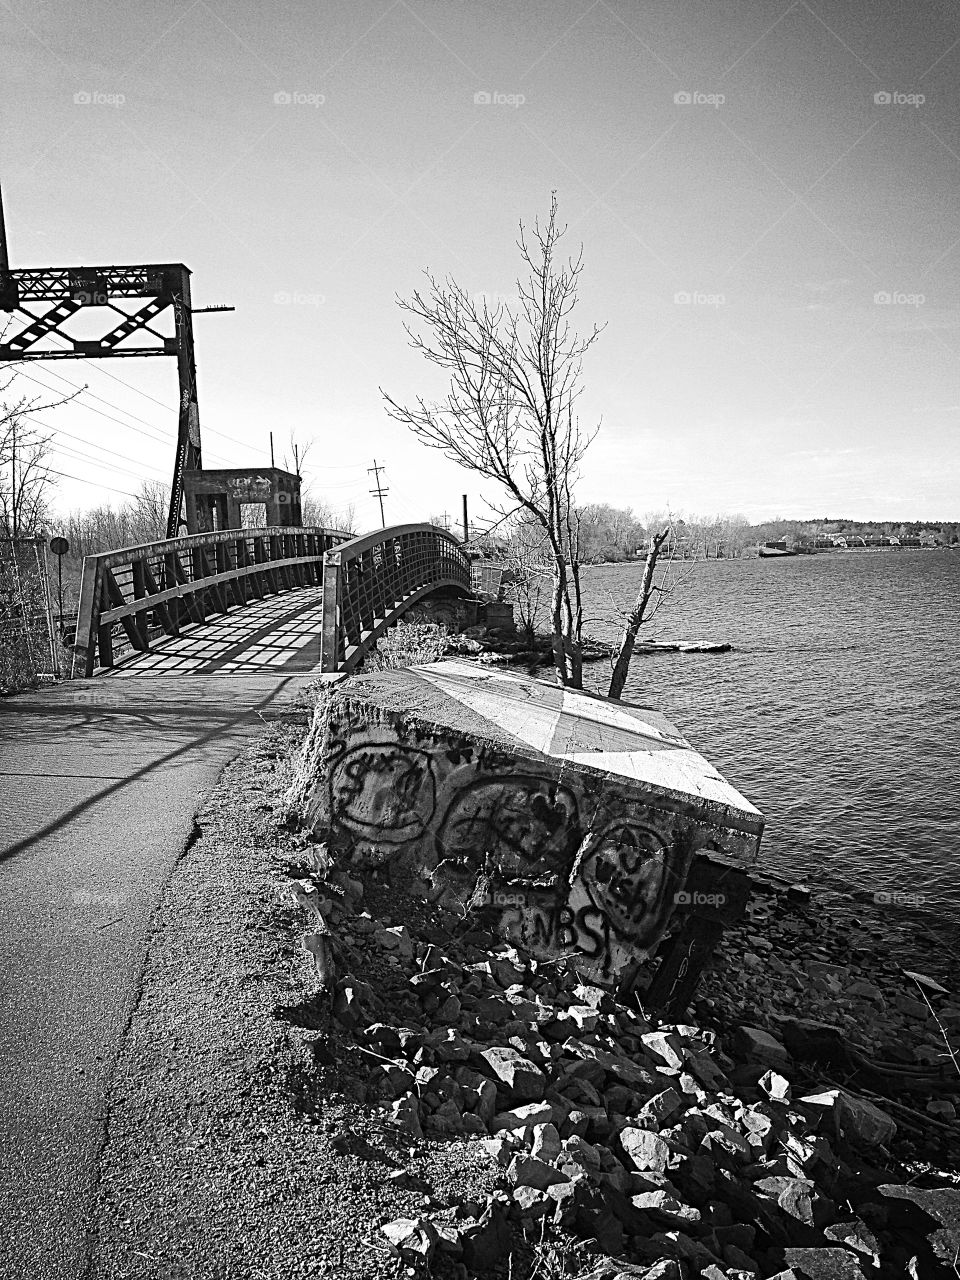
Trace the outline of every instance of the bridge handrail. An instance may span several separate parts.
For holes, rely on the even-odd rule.
[[[140,560],[151,553],[173,553],[204,545],[233,541],[240,535],[275,536],[303,533],[335,535],[347,541],[353,537],[349,532],[316,526],[268,526],[262,527],[220,530],[182,536],[175,539],[164,539],[84,556],[84,564],[89,560],[95,560],[105,567],[110,567],[127,562],[135,558]]]
[[[470,587],[470,563],[459,540],[447,530],[430,522],[392,526],[349,540],[328,551],[324,556],[321,646],[321,668],[324,672],[351,671],[401,613],[424,595],[444,586],[468,595]]]
[[[231,603],[243,605],[249,599],[300,586],[320,585],[323,556],[335,544],[351,540],[347,532],[314,526],[270,526],[255,528],[227,529],[156,541],[84,557],[74,651],[84,656],[85,674],[92,675],[98,651],[101,666],[113,666],[113,623],[120,622],[133,648],[149,651],[151,627],[159,627],[169,636],[178,637],[182,624],[205,622],[209,613],[226,613]]]

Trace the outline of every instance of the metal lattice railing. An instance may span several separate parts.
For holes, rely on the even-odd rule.
[[[74,651],[90,676],[98,662],[101,667],[113,667],[115,642],[124,640],[137,651],[149,651],[152,640],[160,636],[177,637],[185,626],[204,623],[206,617],[291,588],[322,585],[324,555],[335,545],[348,542],[350,534],[321,528],[270,527],[255,529],[226,530],[182,537],[85,557]]]
[[[351,671],[381,636],[414,602],[431,592],[444,587],[468,594],[470,587],[470,565],[458,539],[442,528],[427,523],[392,527],[343,543],[324,556],[323,585],[323,620],[321,640],[321,665],[324,672]]]

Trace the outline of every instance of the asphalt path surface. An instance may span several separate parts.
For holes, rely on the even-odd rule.
[[[136,663],[110,674],[0,701],[0,1277],[21,1280],[79,1280],[88,1269],[87,1238],[99,1156],[105,1133],[107,1089],[120,1042],[135,1007],[156,906],[170,873],[189,842],[198,806],[223,769],[277,709],[306,683],[316,660],[316,641],[302,628],[284,653],[276,651],[237,670],[235,644],[225,668],[208,649],[200,670],[173,674],[154,663],[146,675]],[[293,610],[287,597],[286,619],[306,617],[301,601]],[[280,620],[274,601],[265,609]]]

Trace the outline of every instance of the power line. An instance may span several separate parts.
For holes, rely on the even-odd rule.
[[[96,442],[78,436],[60,427],[47,423],[39,419],[34,413],[28,412],[23,416],[30,418],[39,426],[45,430],[62,435],[99,451],[122,459],[122,460],[135,463],[137,460],[127,455],[111,449]],[[160,475],[166,474],[160,469],[148,463],[140,464]]]
[[[152,440],[156,443],[167,445],[172,441],[158,436],[152,435],[142,429],[93,407],[82,403],[82,407],[127,428]],[[26,377],[45,390],[54,394],[59,394],[57,388],[52,388],[31,374],[23,373],[22,376]],[[82,395],[88,394],[97,399],[101,399],[88,392],[83,388],[61,377],[68,386],[72,387]],[[126,411],[106,401],[101,401],[113,408],[118,408],[121,413]]]
[[[81,388],[63,375],[50,370],[51,374],[76,390],[148,426],[157,431],[168,432],[172,438],[176,438],[177,431],[148,422],[132,412],[90,391],[85,387]],[[87,357],[78,357],[85,365],[89,365],[93,371],[101,374],[158,405],[169,413],[174,411],[170,404],[166,404],[105,369],[98,363]],[[257,448],[209,426],[204,426],[204,431],[221,437],[240,447],[255,452],[260,452]],[[69,349],[67,341],[62,335],[50,335],[61,340],[63,349]],[[40,385],[45,385],[30,375],[23,374]]]
[[[47,442],[55,451],[63,453],[78,460],[88,461],[97,466],[130,475],[142,482],[150,479],[141,473],[80,451],[68,446],[57,443],[55,439],[49,438]],[[31,414],[25,414],[44,430],[52,431],[57,430]],[[94,448],[102,448],[90,442],[86,441],[67,432],[62,432],[72,439],[77,439],[80,443],[89,444]],[[122,454],[115,454],[127,461],[136,462]],[[46,468],[47,464],[41,461],[40,466]],[[157,468],[150,468],[161,475]],[[113,453],[116,451],[104,450],[106,452]],[[84,481],[88,483],[95,483],[92,481]]]
[[[177,432],[173,429],[150,422],[131,411],[70,380],[62,374],[48,368],[46,372],[85,397],[96,401],[157,432],[166,433],[168,440],[147,436],[165,444],[176,438]],[[109,371],[100,363],[89,357],[79,357],[79,362],[157,405],[169,413],[175,412],[173,407]],[[202,429],[204,434],[212,434],[251,452],[260,453],[259,448],[205,424]],[[363,470],[362,464],[333,464],[313,463],[310,470]],[[57,394],[56,388],[52,388],[21,368],[16,371],[53,394]],[[66,340],[60,335],[51,335],[61,340],[63,349],[68,349]],[[112,418],[119,425],[124,425],[136,430],[131,424]],[[221,461],[228,461],[220,455],[213,455]],[[110,418],[109,413],[100,415]]]
[[[162,427],[143,419],[130,411],[104,398],[89,390],[87,386],[81,387],[53,369],[46,369],[48,373],[84,395],[120,412],[154,430],[167,432],[168,428]],[[34,376],[21,372],[23,376],[30,377],[34,382],[38,381]],[[176,434],[170,431],[171,436]]]
[[[113,463],[93,457],[76,450],[69,446],[53,444],[54,452],[63,454],[76,460],[88,461],[97,466],[131,476],[136,479],[143,481],[144,477],[139,473]]]
[[[89,484],[95,487],[104,488],[122,495],[123,496],[136,499],[137,495],[127,491],[123,491],[97,481],[93,481],[87,480],[82,477],[76,476],[71,473],[66,473],[51,467],[45,465],[43,469],[49,472],[49,473],[72,479],[81,483]]]
[[[173,411],[172,406],[161,401],[115,375],[96,363],[92,363],[93,369],[98,372],[158,405],[169,412]],[[202,429],[204,433],[211,433],[249,450],[255,452],[260,452],[257,447],[241,441],[217,429],[204,425]],[[82,358],[86,364],[89,358]]]

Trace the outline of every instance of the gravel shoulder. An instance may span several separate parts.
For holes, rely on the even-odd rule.
[[[425,1184],[438,1196],[482,1194],[495,1170],[483,1152],[458,1152],[454,1163],[443,1158],[445,1144],[434,1144],[411,1160],[408,1146],[390,1129],[356,1105],[366,1071],[357,1053],[327,1075],[326,1099],[307,1115],[297,1112],[298,1082],[306,1068],[300,1037],[281,1012],[308,1003],[317,982],[293,924],[300,911],[284,903],[283,880],[299,868],[283,851],[273,807],[290,781],[289,758],[305,732],[306,716],[291,714],[266,730],[260,740],[229,766],[196,821],[195,832],[169,882],[157,916],[139,997],[114,1074],[95,1216],[97,1225],[90,1279],[232,1280],[236,1277],[388,1277],[398,1272],[382,1238],[370,1244],[373,1223],[423,1208]],[[411,1188],[398,1188],[386,1180],[398,1170],[409,1170]]]
[[[921,940],[918,954],[894,953],[882,920],[825,918],[817,907],[764,890],[722,948],[688,1017],[699,1025],[663,1029],[557,966],[539,965],[485,934],[482,919],[456,919],[372,872],[355,880],[331,865],[323,846],[285,824],[283,802],[308,716],[293,710],[228,767],[202,811],[160,906],[139,996],[115,1074],[101,1168],[92,1280],[329,1276],[374,1279],[407,1275],[543,1277],[644,1275],[661,1250],[663,1280],[699,1275],[725,1239],[723,1277],[747,1258],[742,1213],[764,1212],[762,1275],[783,1266],[784,1247],[813,1233],[812,1212],[835,1215],[855,1190],[882,1245],[886,1211],[871,1218],[879,1182],[951,1185],[960,1163],[952,1124],[925,1126],[927,1095],[909,1098],[920,1119],[861,1159],[812,1117],[821,1104],[791,1107],[787,1075],[798,1093],[826,1087],[821,1064],[756,1057],[771,1047],[755,1034],[737,1042],[743,1025],[777,1034],[792,1013],[846,1024],[861,1052],[921,1068],[943,1060],[942,1037],[896,961],[905,959],[948,984],[953,963],[932,939]],[[492,1210],[506,1232],[481,1267],[464,1267],[461,1239]],[[403,1258],[380,1228],[397,1220]],[[494,1093],[478,1079],[496,1061]],[[640,1265],[629,1272],[609,1255],[630,1256]]]

